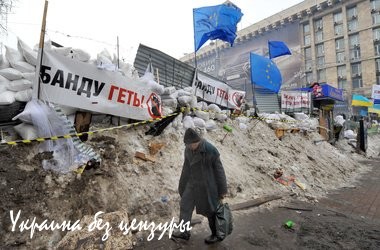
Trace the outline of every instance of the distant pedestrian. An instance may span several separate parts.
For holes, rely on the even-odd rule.
[[[227,183],[224,169],[220,159],[220,155],[217,149],[210,143],[204,139],[194,130],[190,128],[185,131],[184,142],[186,145],[184,156],[184,162],[179,184],[178,190],[181,197],[180,208],[180,221],[186,222],[190,222],[194,208],[196,208],[196,213],[207,217],[211,231],[211,235],[204,240],[208,245],[222,240],[216,236],[215,212],[218,205],[227,194]],[[190,231],[178,232],[173,233],[173,237],[189,240],[190,236]]]

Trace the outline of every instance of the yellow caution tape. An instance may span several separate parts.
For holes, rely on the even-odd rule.
[[[85,132],[62,135],[49,137],[39,138],[28,140],[21,140],[5,142],[1,142],[0,145],[9,145],[28,144],[34,142],[42,142],[50,140],[67,139],[74,137],[79,137],[86,134],[91,135],[95,134],[93,133],[98,133],[107,131],[111,131],[116,129],[125,128],[129,128],[133,126],[137,126],[162,120],[163,119],[180,114],[180,113],[177,112],[166,116],[163,116],[159,118],[152,119],[147,121],[143,121],[130,124],[123,125],[109,128]]]
[[[168,117],[175,116],[181,113],[189,112],[193,111],[214,112],[210,110],[204,110],[197,108],[182,107],[180,112],[174,113],[161,117],[129,124],[109,128],[105,128],[97,130],[85,132],[77,133],[48,137],[32,139],[33,140],[21,140],[5,142],[1,142],[0,145],[10,145],[27,144],[35,142],[42,142],[50,140],[67,139],[74,137],[79,137],[86,134],[91,135],[95,133],[99,133],[103,132],[110,131],[117,129],[134,127],[151,123],[164,119]],[[279,122],[296,123],[300,121],[293,121],[282,119],[276,119],[268,118],[253,116],[247,116],[241,115],[231,114],[231,116],[240,117],[246,117],[251,119],[262,120],[260,121],[270,120],[279,121]],[[218,113],[217,111],[213,113]]]

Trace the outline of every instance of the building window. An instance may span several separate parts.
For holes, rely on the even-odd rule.
[[[342,12],[338,12],[340,13],[334,13],[333,17],[334,23],[334,28],[335,34],[336,36],[344,34],[343,33],[343,23]]]
[[[317,67],[320,68],[325,66],[325,62],[324,49],[324,44],[320,44],[316,45],[316,51],[317,63]]]
[[[304,38],[304,45],[307,46],[311,44],[311,35],[309,34],[307,35],[305,35]]]
[[[350,59],[353,60],[359,60],[361,56],[360,48],[354,48],[350,50]]]
[[[312,60],[306,60],[305,63],[305,71],[311,71],[312,69]]]
[[[311,72],[307,72],[309,73],[306,73],[306,79],[307,83],[310,83],[314,81],[313,78],[313,74]]]
[[[321,57],[317,57],[317,67],[320,68],[325,66],[325,57],[323,56],[319,56]]]
[[[341,89],[346,89],[347,87],[347,80],[345,79],[338,79],[338,88]]]
[[[376,28],[378,29],[374,29],[373,32],[373,37],[374,41],[379,40],[380,42],[380,28]]]
[[[375,61],[376,65],[376,71],[377,73],[380,72],[380,59],[376,59]]]
[[[304,24],[303,26],[303,30],[304,34],[310,33],[310,25],[308,24]]]
[[[319,19],[315,21],[314,24],[315,31],[322,30],[323,30],[323,23],[322,19]]]
[[[376,56],[380,56],[380,44],[375,44],[374,46],[375,54]]]
[[[353,32],[357,30],[358,28],[358,23],[357,19],[353,19],[347,22],[348,32]]]
[[[314,22],[315,38],[316,42],[321,42],[323,39],[323,24],[322,19],[319,19]]]
[[[372,24],[375,25],[376,25],[380,24],[380,14],[377,10],[377,12],[374,12],[371,14],[372,18]]]
[[[342,12],[338,12],[340,13],[334,13],[333,17],[334,23],[334,24],[338,24],[342,23],[343,19],[342,14]]]
[[[352,82],[353,88],[359,88],[363,87],[362,79],[360,78],[356,78],[352,79]]]
[[[341,63],[345,62],[345,52],[337,52],[336,55],[336,61],[337,63]]]
[[[358,18],[357,17],[357,10],[356,6],[348,9],[347,10],[347,19],[349,20]]]
[[[343,34],[343,24],[336,24],[338,25],[334,25],[334,31],[336,36],[344,35]]]
[[[341,79],[345,79],[346,77],[346,66],[344,65],[337,67],[337,70],[338,80]]]
[[[354,63],[356,64],[351,64],[351,73],[353,78],[358,77],[362,76],[361,75],[361,64],[359,63]]]
[[[319,44],[317,45],[316,46],[316,51],[317,57],[323,56],[324,54],[324,44]]]
[[[343,38],[335,40],[336,46],[336,51],[341,51],[345,49],[344,46],[344,39]]]
[[[318,70],[317,73],[317,81],[320,82],[326,82],[326,70],[324,69],[320,69],[322,70]]]
[[[376,76],[376,84],[379,85],[380,85],[380,75],[378,76]]]
[[[315,35],[315,42],[318,42],[316,43],[321,42],[323,41],[323,32],[324,31],[320,30],[316,32]]]
[[[359,36],[358,34],[354,34],[354,35],[349,36],[349,40],[350,48],[356,47],[360,44],[359,40]]]
[[[380,9],[380,0],[372,0],[370,1],[371,5],[371,11],[379,11]]]
[[[307,60],[312,58],[311,53],[311,48],[309,47],[310,48],[305,48],[304,52],[305,54],[305,59]]]

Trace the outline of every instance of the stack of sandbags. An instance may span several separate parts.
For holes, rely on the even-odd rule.
[[[197,106],[197,98],[193,93],[192,87],[187,87],[178,91],[178,97],[177,99],[180,106],[191,108],[196,108]]]
[[[165,87],[163,92],[161,95],[161,100],[164,108],[166,107],[170,109],[174,110],[177,108],[178,104],[177,100],[178,94],[174,86],[170,86],[172,87]]]
[[[32,96],[32,85],[35,75],[37,59],[37,54],[20,39],[18,39],[17,49],[14,49],[8,46],[5,46],[6,51],[5,58],[0,54],[0,105],[8,105],[14,103],[15,101],[28,102]]]

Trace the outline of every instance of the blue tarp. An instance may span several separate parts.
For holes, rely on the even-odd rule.
[[[319,87],[321,88],[318,93],[317,95],[313,95],[316,97],[314,98],[315,100],[332,99],[338,101],[344,101],[343,92],[343,90],[342,89],[338,89],[327,84],[321,84]],[[315,89],[311,88],[312,87],[308,87],[306,88],[300,88],[295,90],[297,90],[311,92],[315,92]]]

